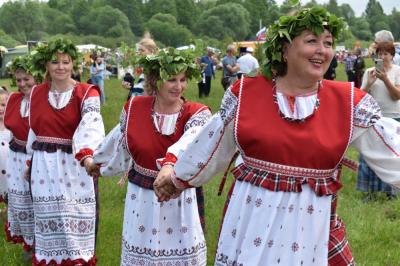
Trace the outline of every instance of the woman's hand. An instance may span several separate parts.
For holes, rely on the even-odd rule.
[[[176,188],[172,181],[172,177],[174,173],[173,166],[171,165],[164,165],[161,169],[153,185],[154,186],[154,190],[158,198],[159,203],[160,202],[167,201],[171,199],[176,198],[179,196],[182,191],[182,190]]]
[[[376,74],[377,70],[369,70],[368,73],[367,81],[367,85],[371,86],[376,80],[377,78]]]
[[[130,90],[131,86],[131,84],[130,83],[126,81],[122,81],[122,87],[128,90]]]
[[[94,161],[92,157],[89,157],[85,158],[83,163],[86,170],[87,174],[93,177],[99,177],[100,175],[100,167],[94,163]]]
[[[387,79],[387,75],[385,70],[380,71],[380,70],[375,69],[375,74],[376,78],[381,79],[379,80],[385,81]]]

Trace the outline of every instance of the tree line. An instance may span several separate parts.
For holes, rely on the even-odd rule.
[[[46,3],[33,0],[8,1],[0,7],[0,45],[11,47],[20,44],[24,44],[29,40],[40,40],[45,41],[55,36],[65,36],[77,43],[94,43],[112,48],[119,46],[122,42],[132,45],[142,36],[145,31],[149,31],[161,46],[174,46],[187,45],[192,39],[201,39],[210,46],[219,47],[232,41],[252,40],[261,26],[268,26],[283,14],[288,14],[292,8],[291,0],[285,0],[282,5],[278,5],[274,0],[50,0]],[[339,41],[349,44],[358,40],[369,41],[373,39],[373,33],[384,29],[392,31],[396,39],[400,39],[400,12],[395,9],[389,14],[385,14],[381,5],[378,0],[369,0],[366,8],[361,16],[356,17],[354,11],[348,3],[338,5],[337,0],[331,0],[322,5],[332,13],[344,18],[349,26]],[[315,1],[308,2],[305,6],[320,5]]]

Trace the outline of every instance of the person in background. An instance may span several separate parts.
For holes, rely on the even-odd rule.
[[[95,57],[92,64],[90,68],[91,82],[91,84],[95,85],[99,87],[101,92],[100,96],[101,102],[103,105],[105,102],[105,96],[104,81],[106,68],[102,57],[98,56],[96,57]]]
[[[336,76],[336,69],[338,65],[338,60],[337,62],[336,56],[333,56],[332,60],[328,68],[328,69],[324,75],[324,79],[331,80],[335,80]]]
[[[359,48],[355,50],[355,53],[356,59],[353,66],[354,70],[355,78],[354,82],[354,86],[358,88],[361,88],[361,84],[363,75],[364,74],[365,64],[362,54],[361,48]]]
[[[95,150],[93,164],[85,168],[93,176],[98,176],[98,171],[105,176],[114,176],[129,171],[129,180],[125,202],[122,243],[121,265],[206,265],[206,245],[201,224],[203,216],[202,205],[202,192],[198,189],[186,189],[180,196],[166,204],[157,202],[157,198],[154,192],[153,183],[161,165],[172,165],[176,157],[182,152],[211,116],[209,108],[202,104],[188,101],[182,96],[188,85],[190,78],[200,78],[200,71],[189,51],[180,51],[170,48],[164,50],[153,56],[140,56],[139,62],[143,68],[145,76],[145,88],[149,96],[132,97],[124,106],[119,123],[107,136],[104,142]]]
[[[130,82],[123,81],[122,86],[127,89],[129,89],[128,101],[131,96],[134,96],[147,95],[152,92],[146,92],[144,89],[144,81],[145,77],[143,73],[143,70],[141,66],[136,66],[135,69],[134,78],[136,75],[137,79],[133,86],[132,86],[128,83]],[[148,55],[157,53],[158,49],[158,48],[155,42],[151,37],[149,33],[147,32],[144,36],[136,45],[137,54],[140,55]]]
[[[361,89],[368,93],[376,100],[380,107],[382,112],[382,116],[400,121],[400,66],[393,64],[393,57],[395,53],[395,49],[392,42],[381,42],[377,44],[376,54],[378,58],[383,60],[383,69],[380,70],[375,67],[370,68],[365,71],[362,82]],[[368,165],[364,157],[361,154],[357,178],[356,189],[365,193],[364,201],[369,201],[374,199],[376,195],[376,192],[385,192],[389,200],[395,197],[395,192],[391,185],[384,183],[375,172]]]
[[[8,240],[15,243],[22,243],[24,250],[24,259],[30,258],[33,252],[34,240],[34,212],[31,194],[30,184],[25,178],[26,161],[30,160],[31,156],[27,154],[26,148],[29,130],[29,126],[30,96],[32,88],[41,80],[40,76],[33,77],[33,70],[30,56],[24,56],[22,57],[17,57],[12,61],[11,70],[14,76],[18,92],[10,94],[5,114],[5,124],[8,130],[10,130],[12,137],[10,143],[9,158],[7,162],[8,180],[8,195],[9,199],[8,220],[6,230],[6,235]]]
[[[238,72],[238,78],[241,78],[241,75],[247,75],[251,73],[251,74],[256,75],[259,68],[259,64],[257,59],[253,56],[254,50],[251,46],[246,48],[246,53],[237,60],[237,62],[239,65],[240,69]]]
[[[231,44],[227,46],[226,55],[222,60],[223,72],[223,76],[221,82],[222,85],[225,91],[232,84],[237,80],[237,73],[240,69],[240,67],[235,56],[234,57],[235,49],[235,45]]]
[[[343,61],[345,65],[345,70],[347,77],[348,82],[354,82],[355,80],[354,63],[356,59],[356,57],[353,52],[354,51],[349,51],[347,55],[344,59]]]
[[[387,30],[382,30],[375,33],[374,47],[376,50],[376,48],[379,43],[386,42],[394,42],[394,38],[392,32],[391,32]],[[400,65],[400,56],[396,51],[393,57],[393,63],[396,65]]]
[[[28,138],[27,151],[32,157],[30,164],[30,178],[35,224],[35,246],[32,265],[96,265],[95,246],[95,234],[98,222],[97,215],[96,185],[98,181],[87,175],[84,166],[92,162],[93,151],[104,139],[104,126],[100,111],[100,89],[96,86],[77,82],[71,78],[72,70],[79,54],[75,45],[67,39],[57,39],[37,47],[32,59],[36,71],[46,69],[45,82],[33,88],[31,92],[30,101],[29,123],[30,127]]]
[[[5,87],[1,86],[0,89],[0,203],[5,202],[3,203],[7,204],[7,195],[8,193],[7,178],[8,171],[7,166],[7,160],[9,156],[9,142],[11,138],[11,134],[9,130],[7,130],[4,124],[4,119],[6,103],[8,99],[9,95],[8,91]],[[7,213],[7,205],[4,209],[0,209],[0,214]]]
[[[399,122],[381,116],[379,106],[370,95],[354,87],[352,83],[323,80],[324,75],[334,55],[334,44],[344,26],[344,22],[321,7],[315,6],[311,8],[302,8],[295,15],[282,17],[268,28],[265,44],[266,62],[263,74],[256,77],[244,77],[227,90],[221,104],[221,108],[204,127],[178,158],[174,166],[163,166],[154,184],[160,201],[166,201],[174,197],[184,188],[201,186],[227,167],[238,150],[244,161],[232,170],[235,180],[224,217],[214,265],[322,265],[349,266],[355,264],[346,236],[344,223],[336,213],[338,192],[341,187],[340,174],[344,157],[350,144],[363,154],[365,159],[384,181],[400,188],[400,144],[398,140]]]
[[[211,87],[211,77],[215,78],[215,75],[214,68],[216,65],[216,61],[214,57],[214,52],[212,48],[208,47],[207,50],[207,55],[205,55],[200,58],[200,62],[199,62],[202,69],[202,78],[200,82],[198,83],[199,93],[199,98],[202,98],[203,96],[208,97],[210,93]]]

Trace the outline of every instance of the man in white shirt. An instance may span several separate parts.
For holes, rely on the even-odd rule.
[[[252,55],[254,51],[255,50],[251,47],[247,47],[246,52],[246,54],[240,57],[237,61],[240,67],[238,74],[239,78],[242,74],[248,75],[250,73],[256,73],[259,67],[259,64],[256,58]]]

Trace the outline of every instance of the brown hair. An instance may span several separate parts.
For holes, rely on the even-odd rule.
[[[393,57],[395,54],[395,48],[393,42],[381,42],[377,44],[376,53],[378,54],[380,52],[387,52],[391,54]]]
[[[9,93],[8,89],[4,86],[0,86],[0,95],[9,95]]]
[[[150,33],[146,32],[143,37],[137,44],[137,45],[145,47],[148,51],[152,54],[156,53],[158,50],[158,48],[155,42],[151,37]]]

